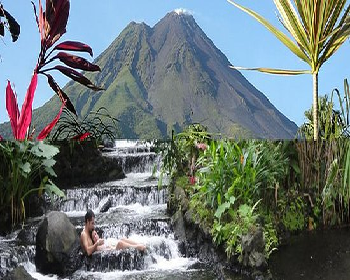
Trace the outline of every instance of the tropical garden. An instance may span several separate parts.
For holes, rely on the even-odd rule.
[[[259,21],[298,57],[309,65],[309,70],[300,71],[261,68],[251,69],[271,74],[295,75],[312,73],[314,84],[313,97],[313,107],[304,114],[308,121],[301,126],[294,141],[278,141],[235,139],[227,139],[220,135],[210,134],[202,124],[193,124],[181,133],[173,134],[170,141],[157,143],[163,158],[162,172],[172,178],[172,188],[181,186],[189,199],[194,221],[198,221],[203,228],[209,228],[213,243],[224,248],[228,258],[242,256],[242,236],[261,228],[263,232],[265,241],[265,253],[268,258],[278,247],[281,238],[285,232],[297,233],[306,230],[314,230],[350,224],[350,159],[349,128],[350,92],[348,82],[344,80],[344,89],[334,91],[328,96],[318,97],[318,73],[323,65],[350,36],[349,16],[350,7],[345,0],[330,1],[326,0],[304,0],[298,1],[274,0],[283,26],[291,36],[287,36],[254,11],[228,0],[234,5]],[[75,117],[76,111],[68,96],[57,83],[51,73],[55,70],[92,90],[102,90],[78,71],[100,71],[99,67],[72,52],[82,52],[92,55],[92,49],[84,43],[73,41],[59,42],[65,32],[69,13],[69,0],[53,1],[47,0],[44,8],[41,2],[33,5],[39,32],[41,48],[22,107],[19,112],[17,97],[9,81],[6,88],[6,105],[15,141],[5,141],[0,137],[0,209],[2,213],[7,212],[13,227],[26,218],[26,202],[29,195],[46,193],[52,200],[65,194],[53,183],[55,156],[60,150],[48,140],[67,138],[73,141],[97,139],[98,144],[104,135],[113,137],[112,127],[103,124],[100,117],[109,114],[97,111],[92,119],[78,122]],[[32,106],[39,75],[46,77],[48,83],[61,101],[61,108],[57,108],[58,115],[36,136],[31,126]],[[1,4],[0,13],[0,35],[5,36],[4,27],[8,29],[15,42],[20,32],[19,24]]]
[[[272,25],[260,15],[234,1],[228,1],[254,18],[270,31],[290,50],[299,58],[308,64],[311,69],[306,71],[262,68],[231,67],[236,69],[255,70],[269,74],[288,75],[313,74],[313,107],[305,113],[306,122],[300,127],[294,141],[281,141],[228,139],[208,133],[205,127],[195,123],[183,132],[172,136],[171,143],[165,147],[162,153],[164,161],[163,171],[173,179],[173,187],[183,188],[190,201],[190,208],[194,212],[193,223],[199,223],[203,229],[209,229],[214,243],[219,247],[224,247],[228,257],[237,257],[242,260],[242,237],[259,228],[263,230],[265,242],[265,254],[267,258],[278,248],[280,241],[286,233],[297,233],[348,225],[350,220],[350,185],[349,180],[350,170],[349,117],[350,95],[348,82],[344,79],[344,90],[336,89],[327,96],[318,97],[318,73],[321,67],[340,47],[350,36],[349,13],[350,5],[346,5],[346,1],[298,1],[278,0],[274,1],[282,24],[289,36]]]

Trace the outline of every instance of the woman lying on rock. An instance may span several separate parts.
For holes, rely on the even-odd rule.
[[[129,248],[134,248],[140,251],[145,251],[146,249],[145,245],[141,244],[142,243],[137,243],[129,239],[124,238],[120,239],[112,238],[106,238],[108,239],[104,239],[104,244],[102,245],[97,246],[97,250],[99,251],[106,250],[113,250],[113,249],[117,250]],[[99,239],[99,237],[95,229],[92,233],[92,238],[94,245]]]

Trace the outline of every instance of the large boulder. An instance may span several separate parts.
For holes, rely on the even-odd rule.
[[[67,215],[61,212],[52,211],[47,215],[39,226],[36,238],[36,248],[35,263],[38,271],[44,274],[50,274],[52,273],[64,277],[71,274],[81,266],[82,262],[82,256],[79,238],[75,228],[68,219]]]

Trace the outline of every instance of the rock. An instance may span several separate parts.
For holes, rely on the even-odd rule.
[[[104,202],[100,208],[100,213],[104,213],[107,212],[112,205],[112,199],[111,197],[107,197],[109,198]]]
[[[14,269],[9,273],[7,275],[3,280],[34,280],[37,278],[34,278],[25,270],[23,266],[20,266]]]
[[[89,141],[69,143],[63,141],[56,144],[59,145],[60,153],[55,156],[56,163],[54,169],[57,175],[54,181],[60,189],[65,189],[81,184],[91,184],[92,187],[96,183],[100,183],[125,178],[121,163],[115,158],[103,156],[101,152],[94,143]]]
[[[35,245],[36,243],[36,232],[34,231],[30,228],[29,229],[25,228],[21,230],[20,231],[17,237],[17,238],[20,243],[20,244],[25,245]]]
[[[258,228],[257,230],[253,231],[242,237],[242,263],[244,266],[263,271],[267,269],[267,263],[266,258],[264,254],[265,243],[262,228]]]
[[[33,260],[34,256],[34,248],[30,249],[24,246],[16,246],[15,243],[3,242],[1,242],[0,245],[0,279],[3,279],[10,271],[19,266],[19,264],[27,262]]]
[[[91,271],[96,271],[107,272],[117,270],[142,270],[144,267],[144,253],[139,251],[135,249],[127,249],[123,250],[118,250],[98,251],[94,253],[89,257],[85,257],[85,269]]]
[[[189,206],[189,201],[183,188],[177,186],[175,189],[174,194],[178,201],[179,202],[181,203],[181,210],[185,212],[188,210]]]
[[[74,226],[70,222],[66,214],[65,213],[52,211],[47,215],[39,226],[36,238],[36,248],[35,263],[38,271],[44,274],[56,274],[63,277],[71,274],[81,266],[82,262],[79,237]]]
[[[172,216],[171,221],[172,225],[174,229],[176,239],[177,239],[181,242],[182,242],[186,240],[186,231],[183,216],[182,212],[180,209]]]

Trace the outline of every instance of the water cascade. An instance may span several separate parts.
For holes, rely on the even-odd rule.
[[[123,167],[126,178],[116,181],[103,183],[92,186],[80,186],[66,191],[66,200],[61,201],[54,206],[57,210],[65,212],[76,227],[78,234],[83,228],[86,209],[92,209],[96,216],[96,229],[102,238],[121,238],[126,237],[146,245],[148,253],[141,253],[134,249],[130,249],[118,251],[105,251],[95,253],[88,263],[70,277],[73,279],[210,279],[214,279],[213,273],[206,269],[194,269],[199,260],[192,258],[185,258],[181,256],[170,223],[170,218],[166,213],[168,195],[166,187],[158,188],[157,172],[152,172],[159,168],[159,158],[152,150],[151,145],[143,144],[133,141],[117,141],[115,147],[105,152],[104,156],[113,157],[117,159]],[[20,245],[18,239],[19,232],[15,232],[12,237],[0,238],[0,246],[7,254],[1,256],[0,263],[0,268],[14,267],[22,263],[28,272],[36,279],[53,279],[57,276],[45,276],[36,272],[34,263],[35,247],[35,234],[41,218],[39,217],[30,221],[26,226],[31,228],[32,235],[26,246]],[[164,179],[162,183],[168,183]]]

